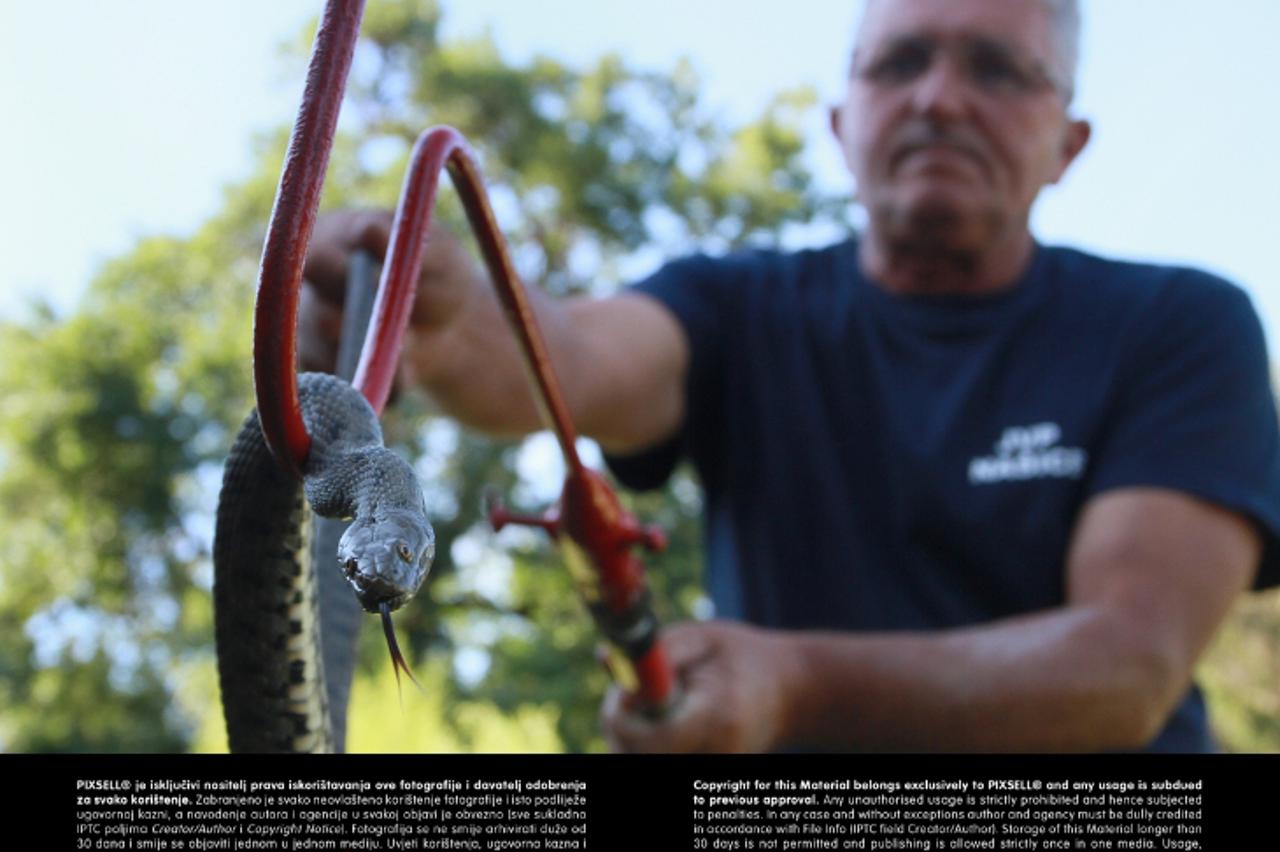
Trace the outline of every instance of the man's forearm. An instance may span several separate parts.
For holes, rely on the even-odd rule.
[[[583,297],[556,300],[530,288],[529,299],[574,424],[581,434],[594,438],[608,451],[627,452],[646,447],[670,435],[683,417],[683,373],[688,349],[677,323],[661,306],[646,297],[625,294],[603,299]],[[466,303],[445,330],[411,334],[408,347],[409,380],[425,387],[450,415],[475,429],[510,438],[545,427],[517,339],[489,283],[476,281]]]
[[[1102,608],[1075,607],[940,633],[867,634],[804,633],[784,638],[791,659],[791,699],[785,727],[788,744],[849,750],[1064,751],[1138,748],[1152,739],[1187,685],[1182,667]]]
[[[412,380],[425,388],[450,416],[475,429],[508,438],[536,431],[543,425],[517,338],[488,282],[477,282],[471,289],[467,303],[443,332],[410,335],[408,362]],[[563,375],[577,360],[573,332],[563,305],[532,289],[528,294],[558,375]]]

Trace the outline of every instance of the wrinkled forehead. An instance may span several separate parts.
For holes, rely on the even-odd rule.
[[[1055,60],[1051,13],[1042,0],[865,0],[865,7],[855,40],[855,55],[872,55],[879,49],[900,39],[924,37],[941,41],[962,41],[978,39],[1000,43],[1043,62],[1051,63]]]

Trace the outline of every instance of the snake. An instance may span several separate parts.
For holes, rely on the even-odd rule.
[[[214,615],[219,675],[230,751],[237,752],[327,752],[335,750],[335,735],[330,725],[320,640],[317,585],[308,549],[313,515],[354,520],[339,541],[335,562],[364,610],[381,615],[393,662],[408,673],[391,629],[390,612],[404,605],[424,583],[434,557],[435,539],[418,479],[408,461],[384,446],[379,419],[362,393],[340,378],[319,372],[298,375],[299,403],[312,444],[299,479],[280,466],[269,450],[254,408],[235,437],[225,468],[216,517],[214,543]]]

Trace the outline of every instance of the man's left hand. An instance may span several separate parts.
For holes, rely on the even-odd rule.
[[[623,691],[615,685],[606,697],[602,709],[603,734],[613,751],[643,753],[691,752],[698,753],[770,751],[783,744],[787,732],[791,683],[799,674],[789,639],[782,633],[725,622],[677,624],[662,633],[677,679],[677,694],[669,710],[660,718],[651,718],[631,708]]]

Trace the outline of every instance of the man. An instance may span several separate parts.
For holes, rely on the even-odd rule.
[[[1244,294],[1196,271],[1117,263],[1035,244],[1027,222],[1039,189],[1060,179],[1089,140],[1089,125],[1068,116],[1078,20],[1069,0],[871,0],[858,34],[845,97],[831,121],[870,218],[861,237],[818,251],[680,260],[615,298],[537,305],[578,425],[602,444],[624,483],[658,485],[682,455],[693,459],[706,490],[708,584],[722,621],[671,627],[666,636],[680,675],[681,700],[659,721],[632,714],[616,691],[605,700],[604,730],[615,749],[636,751],[760,751],[784,748],[1004,750],[1209,749],[1203,701],[1189,683],[1194,664],[1234,601],[1252,583],[1275,582],[1280,524],[1280,445],[1261,329]],[[516,435],[538,427],[522,372],[491,295],[454,245],[435,239],[405,369],[460,420],[489,431]],[[307,270],[316,283],[337,279],[351,246],[385,247],[385,220],[351,213],[323,222]]]

